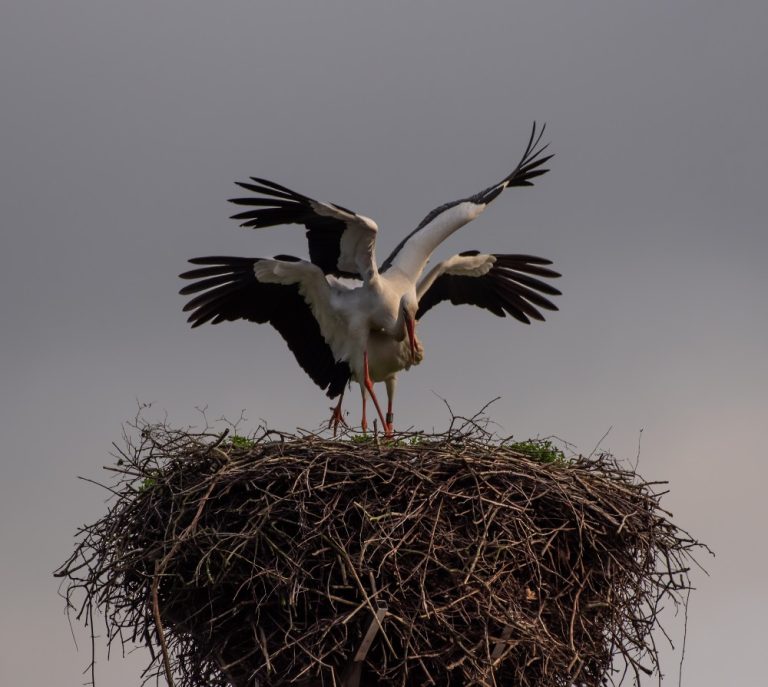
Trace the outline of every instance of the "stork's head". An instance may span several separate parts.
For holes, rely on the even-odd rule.
[[[414,364],[417,362],[417,342],[415,332],[416,315],[418,310],[418,302],[414,293],[408,292],[402,297],[400,307],[400,318],[402,321],[404,330],[403,337],[407,336],[409,340],[411,359]]]

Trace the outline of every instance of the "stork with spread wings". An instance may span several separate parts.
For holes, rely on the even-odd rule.
[[[378,226],[369,218],[335,204],[318,201],[260,177],[238,185],[254,194],[230,201],[247,209],[233,216],[243,227],[262,228],[295,223],[305,226],[310,261],[282,254],[271,258],[213,256],[190,259],[195,268],[179,276],[193,281],[181,290],[182,295],[197,294],[185,305],[192,326],[241,319],[273,325],[285,340],[301,367],[330,398],[340,397],[330,421],[335,430],[342,419],[341,404],[345,388],[352,378],[361,385],[363,431],[367,430],[366,393],[370,395],[387,435],[392,432],[396,374],[422,360],[423,348],[416,336],[416,324],[436,303],[473,304],[502,317],[509,315],[524,323],[544,319],[541,310],[558,310],[547,297],[561,293],[545,280],[559,277],[546,259],[528,255],[464,252],[444,260],[423,276],[430,255],[447,237],[475,218],[507,187],[532,186],[532,180],[548,171],[543,166],[551,157],[541,143],[543,132],[534,125],[525,152],[515,169],[499,182],[474,195],[441,206],[431,211],[378,268],[374,252]],[[374,381],[386,383],[388,400],[386,417],[374,393]]]

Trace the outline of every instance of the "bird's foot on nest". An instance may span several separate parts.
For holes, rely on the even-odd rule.
[[[389,422],[385,424],[384,429],[384,433],[385,437],[391,437],[393,434],[393,423]],[[368,432],[368,423],[364,418],[361,424],[361,430],[364,434]],[[376,419],[374,419],[374,432],[376,432]]]
[[[328,429],[333,429],[334,438],[337,434],[340,423],[343,427],[348,429],[349,427],[345,420],[344,420],[340,405],[332,408],[332,414],[330,419],[328,423]]]

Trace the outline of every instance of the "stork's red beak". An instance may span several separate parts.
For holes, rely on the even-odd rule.
[[[410,346],[411,361],[415,364],[416,362],[416,349],[415,326],[414,320],[406,314],[405,319],[405,323]]]

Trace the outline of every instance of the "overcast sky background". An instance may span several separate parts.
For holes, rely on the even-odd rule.
[[[329,416],[329,402],[304,374],[273,329],[240,323],[188,330],[178,290],[187,257],[211,254],[306,254],[301,228],[278,228],[256,234],[228,220],[234,180],[259,175],[373,216],[380,226],[380,260],[433,207],[495,183],[518,161],[533,120],[546,121],[555,159],[535,188],[506,191],[481,218],[454,235],[438,256],[466,249],[531,253],[551,258],[562,273],[560,312],[529,327],[468,307],[440,306],[426,316],[419,330],[427,351],[423,364],[400,377],[396,424],[444,430],[449,419],[441,397],[465,415],[500,395],[491,412],[502,433],[520,437],[558,435],[588,453],[610,428],[602,446],[633,462],[642,428],[640,470],[647,479],[671,480],[665,503],[680,524],[716,549],[717,559],[703,561],[712,575],[694,574],[683,684],[707,687],[762,684],[767,642],[765,425],[768,407],[768,230],[768,3],[737,1],[387,2],[4,0],[0,14],[0,308],[2,476],[0,483],[0,682],[4,685],[79,685],[90,655],[85,632],[76,651],[51,572],[71,552],[75,527],[104,513],[103,494],[75,476],[99,477],[123,422],[134,416],[138,398],[177,425],[200,420],[195,407],[207,405],[209,417],[246,415],[252,428],[262,419],[281,428],[316,427]],[[101,646],[96,676],[104,686],[134,687],[146,657],[143,652],[106,662]],[[679,653],[666,653],[666,684],[676,684]],[[345,402],[352,421],[360,421],[357,392]]]

